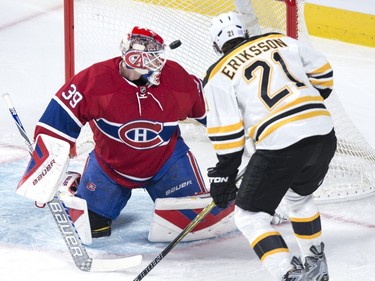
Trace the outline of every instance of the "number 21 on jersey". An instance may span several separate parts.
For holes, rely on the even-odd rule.
[[[266,61],[260,59],[255,61],[249,65],[244,69],[244,76],[248,83],[251,83],[256,77],[255,72],[260,73],[260,84],[259,95],[258,95],[263,102],[270,110],[281,100],[287,96],[292,93],[288,87],[285,87],[275,92],[271,93],[269,89],[270,89],[270,84],[272,80],[272,75],[278,75],[282,71],[290,81],[294,83],[297,88],[305,87],[304,83],[295,79],[293,75],[289,71],[284,61],[279,52],[276,51],[271,54],[272,58],[280,69],[276,69]]]

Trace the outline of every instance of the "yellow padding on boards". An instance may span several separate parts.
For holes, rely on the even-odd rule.
[[[304,8],[306,24],[310,35],[331,39],[335,39],[346,42],[368,46],[375,47],[375,15],[371,15],[362,13],[355,12],[307,3]],[[208,0],[196,2],[192,2],[187,0],[176,0],[172,2],[169,0],[144,0],[145,3],[168,7],[186,11],[199,13],[203,15],[212,16],[224,12],[235,10],[234,1],[222,0]]]
[[[159,6],[171,7],[173,8],[190,12],[195,12],[203,15],[212,16],[225,12],[232,11],[236,8],[235,7],[233,1],[223,0],[207,0],[196,2],[185,0],[177,0],[173,1],[167,0],[147,0],[143,1],[140,1],[151,4],[155,4]]]
[[[328,7],[307,3],[305,5],[305,18],[307,27],[310,35],[326,38],[335,39],[346,42],[363,45],[371,47],[375,47],[375,15],[366,14]]]

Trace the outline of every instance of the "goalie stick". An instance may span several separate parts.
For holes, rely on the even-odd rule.
[[[82,243],[79,235],[69,214],[67,209],[63,202],[59,197],[59,192],[57,192],[52,200],[47,203],[50,211],[53,216],[59,230],[77,267],[82,271],[99,272],[117,271],[136,266],[140,264],[142,259],[141,255],[132,256],[123,258],[113,259],[95,259],[90,257],[87,252],[85,247]],[[20,133],[24,140],[29,153],[32,154],[33,148],[32,144],[28,137],[14,106],[8,93],[4,93],[3,96]]]
[[[215,204],[213,200],[212,202],[203,209],[185,228],[159,255],[132,281],[139,281],[143,279],[165,256],[180,242],[183,238],[199,224],[204,217],[206,217],[216,205]],[[245,171],[245,168],[240,171],[236,178],[236,183],[242,178]]]

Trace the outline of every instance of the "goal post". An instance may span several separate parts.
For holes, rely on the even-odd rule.
[[[74,0],[64,0],[64,46],[65,68],[65,81],[66,81],[75,74],[75,60],[74,37],[75,39],[74,32]]]
[[[135,25],[140,25],[151,28],[162,35],[167,42],[171,42],[177,39],[181,40],[183,45],[179,50],[169,52],[169,57],[184,65],[187,70],[201,77],[203,76],[208,66],[218,58],[211,50],[211,45],[208,32],[212,17],[226,11],[235,10],[242,14],[242,19],[249,25],[256,25],[256,29],[250,29],[252,35],[262,32],[276,31],[284,33],[294,38],[301,36],[305,33],[303,27],[304,21],[299,21],[299,12],[303,10],[303,5],[294,0],[250,0],[237,0],[233,1],[221,0],[192,0],[188,1],[182,0],[168,1],[164,0],[64,0],[65,66],[65,78],[67,79],[77,72],[98,60],[105,59],[119,54],[118,45],[124,35]],[[89,46],[102,49],[95,52],[88,50]],[[106,42],[92,41],[94,40],[105,40]]]
[[[209,31],[212,17],[224,12],[233,11],[239,12],[251,35],[268,32],[280,32],[311,44],[304,17],[304,0],[298,0],[181,0],[64,0],[66,75],[67,79],[77,72],[99,61],[120,55],[119,45],[122,38],[136,25],[151,28],[161,35],[167,44],[179,39],[183,44],[175,50],[167,50],[167,57],[180,63],[191,73],[203,78],[208,67],[218,59],[212,47],[209,36]],[[350,200],[375,194],[375,151],[362,136],[353,124],[341,105],[337,96],[334,92],[325,102],[333,117],[338,141],[338,147],[323,185],[314,195],[318,201],[323,202]]]

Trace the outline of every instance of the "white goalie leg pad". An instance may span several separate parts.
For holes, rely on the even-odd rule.
[[[65,207],[69,209],[69,214],[80,237],[83,244],[90,245],[92,242],[91,228],[88,213],[87,203],[84,199],[74,196],[77,187],[81,176],[79,173],[68,171],[62,184],[59,189],[58,193],[59,197],[62,201],[64,203]]]
[[[181,232],[200,212],[200,211],[213,201],[211,197],[203,197],[192,196],[192,197],[156,199],[153,217],[151,224],[148,238],[150,242],[172,242]],[[233,217],[234,204],[226,209],[208,214],[193,230],[184,237],[182,241],[191,241],[215,237],[236,230]]]
[[[69,164],[69,156],[70,144],[64,141],[47,135],[42,134],[37,137],[35,144],[35,148],[33,152],[26,171],[18,185],[16,193],[22,196],[33,200],[41,204],[51,201],[65,176],[65,173]]]
[[[92,243],[92,239],[91,230],[88,213],[87,205],[86,200],[72,195],[65,195],[60,197],[66,207],[69,208],[69,214],[81,239],[82,243],[88,245]]]

